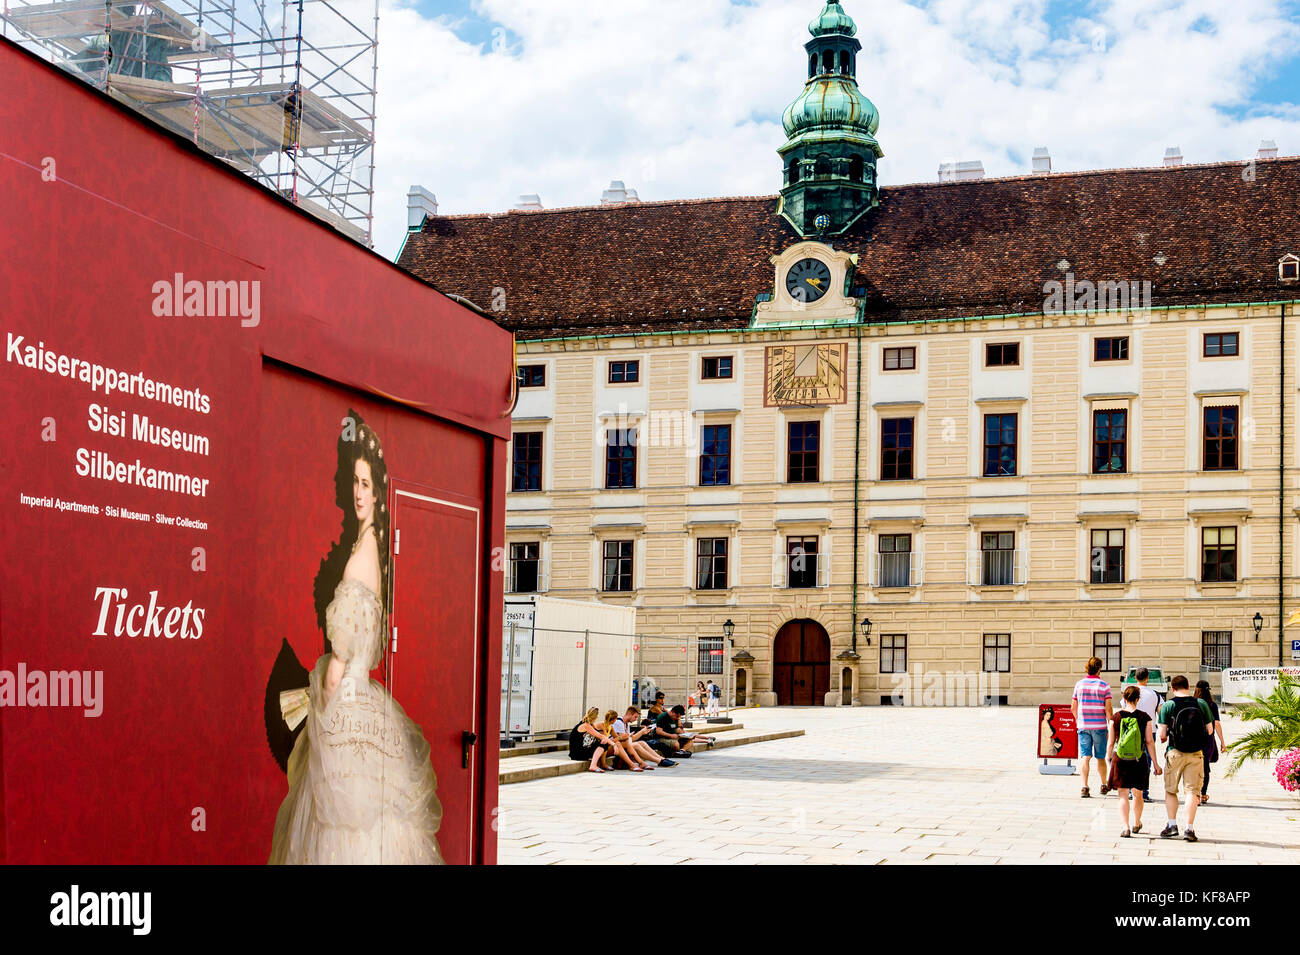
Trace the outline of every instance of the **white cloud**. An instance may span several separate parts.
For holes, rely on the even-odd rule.
[[[509,48],[484,51],[459,39],[450,20],[427,18],[399,0],[381,0],[375,235],[377,251],[394,256],[405,230],[405,192],[415,182],[436,192],[442,213],[505,211],[520,193],[539,192],[546,207],[595,203],[610,179],[622,178],[646,200],[774,193],[780,185],[780,113],[802,88],[806,23],[820,8],[819,0],[753,0],[745,6],[722,0],[609,0],[603,3],[568,3],[557,0],[476,0],[476,13],[508,30]],[[845,7],[860,25],[859,83],[881,112],[881,182],[932,181],[941,158],[982,159],[989,176],[1025,173],[1033,146],[1048,145],[1055,171],[1159,164],[1166,145],[1180,145],[1188,163],[1249,157],[1261,138],[1276,138],[1283,154],[1300,153],[1300,108],[1278,107],[1261,115],[1249,108],[1252,87],[1300,38],[1278,0],[1237,0],[1227,9],[1216,0],[1122,0],[1092,4],[1090,16],[1049,26],[1046,0],[936,0],[923,8],[893,0],[847,0]]]

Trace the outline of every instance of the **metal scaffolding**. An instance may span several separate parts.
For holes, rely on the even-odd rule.
[[[3,0],[0,28],[6,37],[35,52],[198,145],[362,243],[371,246],[378,17],[378,0],[108,0]]]

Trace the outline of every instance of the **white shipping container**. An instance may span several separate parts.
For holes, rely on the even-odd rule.
[[[511,703],[510,733],[543,736],[569,730],[584,716],[584,705],[599,707],[601,714],[610,709],[621,711],[631,704],[635,608],[538,596],[528,597],[512,596],[506,605],[506,638],[509,642],[509,623],[514,619],[516,636],[514,694]],[[505,679],[510,660],[503,658],[502,720],[505,727]]]
[[[517,736],[527,736],[531,731],[531,693],[533,646],[533,627],[535,616],[534,597],[508,599],[505,604],[503,646],[501,724],[504,732]],[[511,639],[512,625],[514,633],[513,650],[513,662],[510,657],[512,646]],[[510,694],[507,698],[507,683]]]

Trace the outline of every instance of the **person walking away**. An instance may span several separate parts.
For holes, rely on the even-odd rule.
[[[1167,824],[1160,834],[1162,838],[1177,837],[1178,788],[1180,780],[1187,797],[1187,823],[1183,838],[1190,842],[1198,841],[1194,829],[1196,810],[1199,805],[1203,780],[1203,751],[1208,746],[1213,726],[1213,714],[1206,702],[1192,696],[1186,676],[1177,674],[1170,682],[1172,695],[1159,710],[1160,740],[1167,743],[1164,780],[1166,797]]]
[[[1201,805],[1208,804],[1208,784],[1210,776],[1210,764],[1216,762],[1225,745],[1224,736],[1219,710],[1207,680],[1199,680],[1193,695],[1204,701],[1210,708],[1213,718],[1213,726],[1209,746],[1205,749],[1203,762],[1204,772],[1200,801]]]
[[[1078,741],[1082,780],[1081,798],[1090,797],[1089,774],[1092,761],[1096,760],[1101,794],[1106,795],[1109,791],[1107,768],[1105,755],[1108,743],[1109,725],[1114,712],[1110,686],[1098,676],[1103,662],[1094,655],[1086,663],[1086,677],[1078,681],[1074,688],[1071,706],[1078,729]]]
[[[721,692],[721,686],[710,680],[707,685],[708,699],[708,715],[712,717],[718,716],[720,712]]]
[[[1134,677],[1141,693],[1137,708],[1149,715],[1153,734],[1158,721],[1158,709],[1161,703],[1160,695],[1152,687],[1148,686],[1150,675],[1149,670],[1145,667],[1139,667],[1135,672]],[[1147,758],[1149,767],[1160,763],[1154,755]],[[1150,794],[1148,789],[1144,789],[1142,795],[1145,800],[1150,801]]]
[[[1122,709],[1114,714],[1110,722],[1107,752],[1111,768],[1110,786],[1118,791],[1122,829],[1120,835],[1124,838],[1141,831],[1144,802],[1143,793],[1148,789],[1151,764],[1155,761],[1154,723],[1149,715],[1139,708],[1141,693],[1139,685],[1133,684],[1125,687],[1122,693]],[[1132,794],[1132,825],[1130,826],[1130,794]],[[1156,763],[1156,775],[1162,772]]]

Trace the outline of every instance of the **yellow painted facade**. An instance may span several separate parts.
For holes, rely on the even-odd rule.
[[[1285,397],[1284,612],[1291,612],[1299,549],[1295,505],[1297,348],[1286,345],[1285,394],[1279,395],[1280,304],[1013,316],[890,325],[853,324],[853,300],[831,294],[817,308],[791,301],[778,284],[773,301],[759,306],[750,329],[519,342],[519,365],[544,365],[544,386],[521,388],[513,431],[542,433],[541,488],[508,496],[507,544],[539,543],[542,589],[553,596],[636,605],[640,632],[669,636],[719,636],[725,620],[735,621],[734,652],[747,651],[745,702],[776,704],[774,636],[788,620],[813,619],[830,635],[829,681],[817,703],[870,705],[933,680],[981,681],[979,694],[926,702],[977,703],[987,694],[1014,704],[1066,701],[1101,633],[1119,634],[1105,676],[1114,683],[1129,666],[1154,665],[1195,678],[1203,662],[1267,666],[1278,659],[1279,397]],[[846,357],[841,401],[833,386],[809,406],[772,404],[771,349],[821,344]],[[1095,412],[1125,411],[1126,472],[1094,474],[1093,425]],[[1205,408],[1237,408],[1237,468],[1205,469]],[[913,418],[913,479],[882,480],[882,420]],[[1016,415],[1015,475],[984,477],[987,415]],[[606,489],[606,432],[613,427],[637,429],[635,488]],[[818,481],[790,483],[787,446],[791,422],[819,422]],[[730,484],[701,486],[701,428],[731,425]],[[812,587],[788,587],[785,551],[789,537],[816,537],[821,564]],[[1122,531],[1122,583],[1092,583],[1094,532]],[[632,541],[632,589],[624,594],[602,591],[603,544]],[[696,588],[699,538],[726,540],[727,587],[717,591]],[[1235,581],[1203,581],[1206,530],[1235,545]],[[858,633],[858,661],[837,659],[854,641],[855,443],[858,557],[857,618],[872,620],[870,644]],[[1127,338],[1127,358],[1097,361],[1095,338]],[[1237,355],[1206,356],[1206,334],[1237,334]],[[910,534],[910,558],[880,558],[881,537]],[[988,345],[1016,344],[1019,364],[988,368]],[[609,383],[610,361],[638,361],[636,383]],[[731,378],[704,379],[704,358],[731,358]],[[914,349],[914,368],[886,368],[885,349]],[[1009,554],[985,556],[982,534],[1008,534]],[[892,649],[904,637],[908,684],[886,669],[903,665],[897,651],[881,654],[885,636]],[[1228,650],[1202,651],[1206,632],[1228,632]],[[986,635],[1009,635],[1007,653],[985,653]],[[843,275],[844,263],[823,246],[820,253]],[[1257,640],[1251,619],[1258,611],[1265,623]]]

